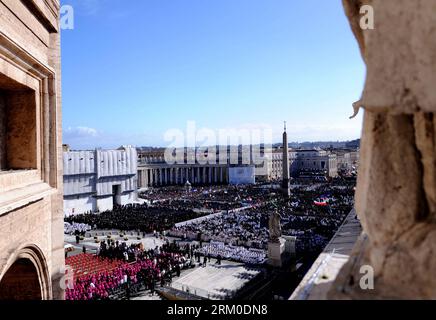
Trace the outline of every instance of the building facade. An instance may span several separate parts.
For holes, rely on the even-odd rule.
[[[337,177],[338,173],[338,169],[337,158],[336,154],[331,153],[325,150],[317,149],[301,149],[299,150],[293,150],[291,153],[290,163],[291,171],[291,175],[294,177],[315,176],[314,175],[320,176],[333,177]]]
[[[338,176],[338,171],[344,167],[352,169],[358,166],[358,151],[349,150],[345,155],[339,151],[335,150],[331,151],[319,149],[289,149],[285,152],[281,146],[264,151],[262,157],[262,164],[258,165],[253,161],[245,163],[240,154],[231,154],[223,161],[213,161],[209,163],[201,164],[194,160],[192,165],[188,163],[187,151],[181,163],[169,164],[165,161],[165,149],[156,149],[144,151],[138,150],[138,185],[140,189],[151,187],[178,185],[183,185],[188,181],[194,185],[229,184],[232,179],[231,175],[237,171],[229,169],[234,168],[242,168],[248,166],[255,166],[255,181],[283,181],[284,169],[284,162],[289,162],[289,175],[294,178],[303,177],[329,177],[333,178]],[[286,152],[290,156],[286,161],[283,157]],[[219,159],[218,153],[214,159]]]
[[[185,185],[187,181],[192,185],[212,185],[229,184],[230,180],[230,156],[223,161],[219,161],[219,154],[215,153],[215,162],[208,158],[208,153],[203,154],[201,164],[196,157],[196,150],[184,150],[180,153],[182,158],[175,163],[168,163],[165,158],[165,149],[153,149],[151,150],[138,150],[138,185],[139,189],[145,189],[151,187],[169,186],[180,185]],[[236,162],[241,162],[236,154]]]
[[[159,163],[140,163],[138,167],[138,189],[144,189],[154,187],[184,185],[189,182],[193,185],[210,185],[229,184],[229,166],[217,164],[213,165],[192,164],[168,164],[163,161]]]
[[[59,0],[35,1],[0,0],[0,236],[0,300],[19,300],[64,299],[64,291],[61,284],[64,273],[64,249],[62,199],[62,183],[61,99]]]
[[[357,172],[359,164],[359,151],[357,150],[343,149],[341,150],[334,150],[333,152],[337,155],[337,159],[338,173],[342,174],[343,175],[357,175]]]
[[[81,213],[112,210],[114,205],[123,205],[134,203],[137,199],[137,153],[135,148],[129,147],[124,147],[117,150],[72,151],[67,151],[63,153],[64,174],[63,178],[64,184],[64,214],[68,216]]]
[[[283,173],[283,153],[282,149],[279,148],[272,151],[271,156],[268,167],[269,169],[268,179],[273,181],[282,179]]]

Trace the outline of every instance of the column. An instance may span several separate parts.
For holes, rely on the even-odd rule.
[[[138,177],[137,180],[138,181],[137,184],[138,189],[142,188],[142,171],[138,169],[137,176]]]
[[[205,172],[204,168],[205,169],[204,167],[200,167],[200,172],[199,170],[200,174],[199,177],[201,185],[202,184],[204,183],[204,170]]]
[[[209,184],[213,184],[213,167],[209,167]]]
[[[195,168],[191,167],[191,184],[194,184],[195,182]]]

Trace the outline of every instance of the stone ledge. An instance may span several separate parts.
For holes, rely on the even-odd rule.
[[[34,184],[24,187],[18,188],[2,193],[0,197],[0,217],[7,213],[23,207],[40,200],[44,198],[57,192],[57,189],[54,189],[47,184],[42,182]]]
[[[336,285],[336,279],[341,272],[343,266],[349,263],[355,249],[355,245],[361,235],[362,230],[359,222],[355,217],[356,215],[354,210],[352,210],[334,236],[324,250],[313,264],[291,296],[290,300],[316,300],[327,299],[329,291]]]
[[[395,292],[395,290],[385,283],[375,275],[373,290],[363,290],[360,286],[360,280],[363,275],[360,271],[361,266],[370,265],[370,264],[367,258],[367,253],[369,245],[369,240],[366,234],[362,234],[359,238],[347,262],[343,266],[337,275],[336,279],[333,282],[326,296],[327,299],[336,300],[396,300],[402,298],[399,296],[394,296],[389,292]]]

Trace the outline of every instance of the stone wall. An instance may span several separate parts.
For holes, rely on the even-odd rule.
[[[7,146],[14,150],[16,158],[7,160],[13,165],[8,169],[27,169],[2,172],[0,178],[0,296],[5,299],[11,291],[9,285],[20,286],[24,283],[20,279],[33,278],[31,274],[23,274],[30,270],[36,270],[38,280],[40,295],[34,295],[34,299],[64,299],[64,292],[60,285],[64,272],[64,254],[62,192],[62,144],[61,111],[60,39],[59,16],[60,4],[58,0],[29,0],[25,1],[7,0],[0,0],[0,90],[5,90],[16,97],[17,110],[27,109],[24,116],[17,117],[17,123],[23,127],[15,126],[7,118],[6,136],[26,134],[28,138],[19,143],[19,139]],[[29,287],[25,296],[19,294],[20,290],[16,291],[16,299],[31,298],[37,287]],[[19,85],[19,91],[33,95],[33,101],[23,99],[10,84]],[[11,278],[8,270],[21,270],[15,278]],[[33,268],[23,268],[20,262],[32,263]],[[6,99],[5,104],[12,103]]]
[[[6,112],[5,95],[3,91],[0,91],[0,171],[6,169],[7,162],[6,161]]]
[[[436,2],[425,0],[343,0],[345,10],[367,66],[367,76],[361,100],[354,106],[363,107],[365,111],[356,202],[356,210],[362,223],[365,234],[359,242],[352,257],[335,282],[335,288],[330,294],[330,298],[409,298],[413,299],[436,298],[436,279],[433,275],[436,268],[436,147],[435,142],[436,130],[434,116],[436,109],[436,39],[433,34],[436,27]],[[359,25],[360,17],[359,10],[364,3],[374,7],[375,26],[373,30],[362,30]],[[374,268],[374,290],[363,290],[360,285],[362,274],[360,269],[364,264]]]

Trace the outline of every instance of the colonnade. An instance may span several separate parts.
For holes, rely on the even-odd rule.
[[[183,185],[188,181],[193,185],[204,185],[223,184],[227,184],[229,180],[228,177],[228,166],[218,166],[173,166],[175,167],[167,166],[163,167],[155,166],[150,166],[138,167],[138,188],[144,188],[158,186]]]

